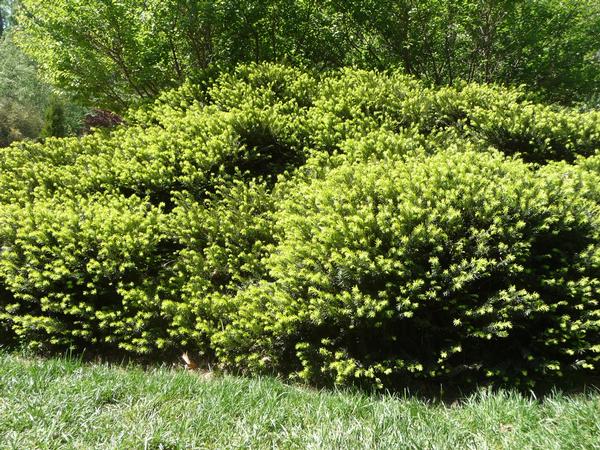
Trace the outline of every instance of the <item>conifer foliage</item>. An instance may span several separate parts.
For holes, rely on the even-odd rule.
[[[44,125],[40,134],[40,138],[45,139],[51,137],[66,137],[65,120],[65,115],[63,106],[57,98],[53,98],[50,103],[46,111]]]
[[[600,364],[600,163],[600,114],[532,103],[518,90],[472,84],[436,89],[403,74],[345,69],[317,74],[272,64],[243,66],[201,88],[190,84],[162,95],[154,104],[128,113],[127,124],[79,138],[48,138],[42,143],[24,142],[0,150],[0,327],[3,340],[13,339],[36,349],[91,348],[151,354],[173,350],[204,354],[222,367],[254,373],[276,373],[305,381],[388,387],[407,379],[438,382],[451,380],[529,383],[597,372]]]

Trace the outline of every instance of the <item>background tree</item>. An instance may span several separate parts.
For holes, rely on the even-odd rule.
[[[39,78],[37,64],[24,54],[14,43],[12,29],[9,28],[0,40],[0,147],[4,147],[17,140],[26,139],[37,139],[44,124],[44,113],[48,108],[52,95],[57,95],[61,98],[64,105],[66,133],[71,134],[78,134],[82,118],[87,109],[75,104],[63,93],[53,93],[53,89]]]
[[[50,87],[41,82],[37,77],[35,64],[14,45],[10,34],[8,31],[0,41],[0,129],[0,146],[7,146],[13,141],[27,138],[34,139],[38,137],[43,124],[43,113],[47,106],[47,101],[50,95]]]
[[[45,121],[39,137],[43,139],[51,137],[62,137],[66,136],[65,117],[64,107],[60,101],[55,97],[53,97],[49,105],[45,115]]]
[[[117,111],[125,109],[131,102],[153,98],[162,90],[179,84],[187,78],[198,79],[208,67],[230,67],[240,62],[285,60],[298,64],[338,66],[343,64],[346,52],[342,35],[338,36],[322,6],[314,0],[252,0],[216,2],[212,0],[127,0],[121,1],[91,0],[87,1],[61,0],[49,3],[44,0],[24,0],[20,9],[19,41],[22,48],[38,62],[47,80],[52,84],[75,94],[77,99],[89,105],[107,107]]]
[[[401,67],[407,72],[437,84],[451,84],[459,80],[528,85],[552,101],[568,102],[588,98],[600,92],[600,64],[595,56],[600,49],[600,4],[595,0],[459,0],[451,2],[442,0],[183,0],[21,0],[18,40],[23,49],[38,62],[45,77],[51,84],[74,94],[80,102],[117,111],[126,109],[131,103],[155,98],[161,90],[180,84],[183,80],[203,78],[208,68],[225,69],[241,62],[275,61],[320,68],[338,67],[348,65],[371,68]]]
[[[576,97],[583,98],[600,91],[600,66],[593,56],[600,48],[600,3],[593,0],[572,1],[550,0],[459,0],[451,2],[440,0],[334,0],[337,10],[353,23],[352,28],[365,30],[360,45],[367,48],[365,65],[383,68],[398,64],[408,72],[437,84],[451,84],[459,79],[482,82],[498,82],[506,84],[526,84],[552,100],[567,102]]]

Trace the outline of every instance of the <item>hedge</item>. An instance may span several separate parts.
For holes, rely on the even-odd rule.
[[[469,83],[435,90],[401,73],[352,70],[317,73],[276,65],[249,65],[200,86],[188,84],[127,115],[125,125],[84,137],[20,143],[0,150],[0,325],[2,342],[12,341],[38,349],[90,349],[155,355],[176,350],[201,353],[226,369],[254,372],[272,372],[313,382],[391,386],[403,380],[486,380],[524,384],[579,373],[597,373],[599,356],[598,253],[600,114],[533,103],[523,91]]]
[[[276,367],[311,381],[329,377],[338,384],[366,379],[383,387],[402,377],[475,380],[485,377],[512,382],[566,374],[577,368],[594,369],[598,362],[600,346],[600,311],[597,306],[600,283],[599,204],[589,200],[576,180],[557,176],[541,178],[524,163],[493,154],[470,151],[455,151],[390,163],[362,163],[338,167],[322,178],[298,186],[281,204],[277,213],[278,245],[267,262],[272,282],[263,282],[238,294],[232,322],[212,339],[221,359],[235,366],[242,366],[254,371]]]

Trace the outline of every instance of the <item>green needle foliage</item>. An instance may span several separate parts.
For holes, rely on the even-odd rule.
[[[244,66],[201,87],[188,84],[127,115],[128,125],[80,138],[48,139],[43,143],[25,142],[0,150],[0,326],[8,332],[1,336],[36,349],[89,349],[146,354],[177,351],[195,352],[225,368],[256,373],[273,373],[310,382],[390,387],[409,380],[421,383],[508,383],[528,387],[539,381],[572,380],[597,373],[600,362],[600,163],[600,114],[535,104],[520,90],[470,84],[436,89],[403,74],[348,69],[318,74],[273,64]]]
[[[65,118],[65,114],[63,104],[57,99],[53,97],[46,111],[44,125],[41,131],[40,136],[41,139],[45,139],[51,137],[66,137]]]
[[[600,327],[597,291],[600,286],[599,205],[588,200],[578,179],[548,176],[540,178],[520,161],[506,160],[497,153],[443,151],[427,158],[412,157],[405,162],[371,162],[344,165],[327,173],[324,179],[298,185],[280,205],[275,219],[281,237],[267,264],[272,281],[241,292],[235,300],[239,308],[232,323],[213,339],[224,361],[254,369],[281,367],[313,382],[328,377],[339,384],[365,379],[386,386],[404,378],[442,379],[460,377],[464,382],[474,374],[511,381],[550,377],[579,368],[593,370],[598,361]]]

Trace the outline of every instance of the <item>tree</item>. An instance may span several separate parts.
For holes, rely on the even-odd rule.
[[[178,85],[188,78],[201,79],[208,68],[225,69],[241,62],[275,61],[322,68],[350,65],[371,68],[401,67],[407,72],[437,84],[451,84],[459,80],[516,84],[526,83],[552,100],[567,102],[587,97],[600,91],[600,64],[594,56],[600,49],[600,3],[595,0],[460,0],[450,2],[443,0],[56,0],[22,0],[19,10],[19,42],[23,49],[38,62],[46,79],[53,85],[73,94],[88,105],[122,111],[132,103],[155,98],[160,91]]]
[[[365,30],[360,45],[369,49],[364,55],[373,55],[365,64],[384,68],[392,64],[402,66],[407,72],[427,79],[436,84],[451,84],[458,80],[512,84],[525,84],[544,93],[548,99],[567,102],[576,97],[585,97],[600,90],[600,64],[592,57],[600,48],[600,3],[595,0],[568,1],[560,0],[458,0],[450,2],[443,0],[333,0],[337,10],[352,23],[351,28]]]
[[[250,61],[287,61],[299,64],[338,66],[343,64],[347,52],[341,35],[337,35],[329,16],[315,0],[227,0],[217,2],[213,0],[123,0],[118,2],[105,0],[58,0],[51,2],[44,0],[23,0],[19,13],[20,28],[18,36],[21,47],[39,63],[47,80],[52,84],[75,94],[79,100],[90,105],[121,111],[133,102],[155,98],[161,90],[178,85],[188,78],[198,79],[209,66],[223,68]]]
[[[0,140],[0,146],[5,146],[16,140],[25,139],[37,139],[44,124],[44,113],[48,108],[53,96],[58,97],[64,106],[66,131],[68,135],[78,134],[82,123],[83,117],[88,110],[76,104],[63,92],[53,91],[51,87],[40,79],[38,75],[38,66],[15,45],[13,39],[13,29],[9,29],[0,40],[0,126],[4,131]]]
[[[53,98],[46,112],[44,125],[40,134],[40,138],[45,139],[51,137],[62,137],[66,136],[65,119],[65,114],[63,105],[57,98]]]
[[[13,9],[17,6],[18,0],[0,0],[0,39],[4,36],[14,23],[14,14],[12,14]]]
[[[38,137],[43,124],[43,112],[47,106],[50,95],[50,88],[38,79],[36,65],[14,45],[10,30],[0,39],[0,128],[2,128],[0,140],[0,147],[7,146],[13,141],[27,138],[34,139]]]

